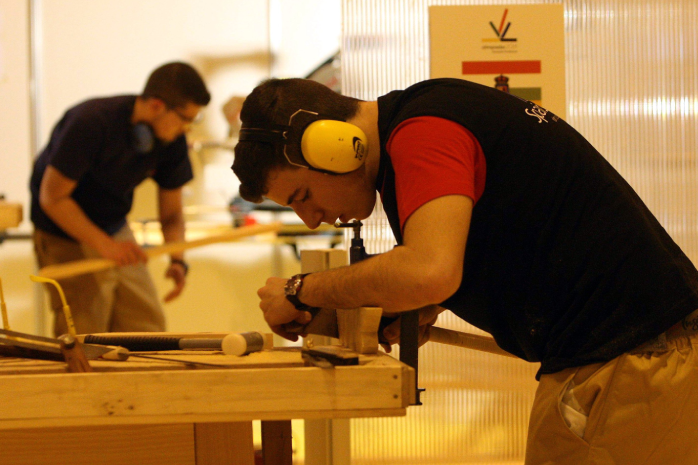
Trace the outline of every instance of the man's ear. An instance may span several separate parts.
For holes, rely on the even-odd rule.
[[[152,114],[157,115],[167,111],[167,107],[166,103],[162,100],[156,97],[152,97],[147,100],[148,107]]]

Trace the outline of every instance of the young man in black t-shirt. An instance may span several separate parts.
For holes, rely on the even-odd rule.
[[[579,133],[547,109],[497,90],[456,79],[429,80],[368,102],[344,97],[308,80],[269,80],[256,88],[245,101],[241,114],[242,126],[233,169],[241,181],[241,196],[257,203],[265,197],[292,208],[309,227],[370,216],[378,191],[399,247],[350,266],[290,279],[270,278],[259,292],[264,318],[275,332],[290,339],[298,338],[283,326],[292,321],[307,323],[311,315],[302,306],[330,308],[382,307],[388,313],[421,308],[422,333],[425,337],[443,307],[491,334],[500,347],[529,362],[540,362],[540,384],[532,412],[526,464],[611,464],[668,463],[675,453],[686,463],[698,463],[698,436],[692,422],[698,414],[698,354],[691,349],[698,340],[698,272],[627,183]],[[309,134],[318,134],[321,120],[339,120],[357,128],[352,156],[362,160],[356,168],[344,171],[332,171],[341,152],[332,141],[319,150]],[[395,324],[385,330],[389,341],[396,341],[399,327]],[[296,291],[292,300],[285,293],[290,287]]]
[[[54,128],[47,146],[36,159],[30,183],[32,196],[31,217],[35,227],[34,240],[39,267],[87,258],[102,257],[116,261],[119,267],[102,272],[74,277],[60,281],[79,333],[115,331],[163,331],[165,327],[164,315],[151,279],[144,264],[148,258],[135,241],[125,219],[132,206],[134,189],[149,176],[158,184],[159,217],[165,242],[184,241],[184,221],[182,211],[182,186],[192,178],[185,133],[211,97],[199,73],[186,63],[172,62],[161,66],[152,72],[141,95],[129,95],[91,99],[70,108]],[[174,280],[176,287],[166,296],[165,301],[178,297],[184,286],[187,269],[183,254],[172,254],[166,276]],[[61,301],[55,290],[49,286],[53,308],[56,313],[54,329],[56,335],[67,332]]]

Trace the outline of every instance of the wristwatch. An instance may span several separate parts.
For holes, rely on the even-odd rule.
[[[171,264],[178,264],[182,266],[184,270],[184,274],[185,276],[188,274],[189,266],[183,259],[173,258],[171,258],[170,263]]]
[[[301,311],[305,311],[315,308],[304,304],[299,300],[298,295],[303,284],[303,280],[309,273],[303,274],[297,274],[293,276],[286,282],[284,290],[286,297],[294,306],[297,310]]]

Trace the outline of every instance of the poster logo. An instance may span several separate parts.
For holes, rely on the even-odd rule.
[[[509,84],[508,85],[509,79],[509,77],[505,76],[502,74],[499,75],[494,78],[495,82],[495,88],[507,93],[510,93]]]
[[[505,37],[511,25],[511,22],[507,22],[505,27],[506,16],[507,18],[508,9],[505,9],[498,29],[491,20],[489,24],[494,31],[497,38],[483,38],[482,41],[485,42],[515,42],[518,40],[515,38],[511,38]]]

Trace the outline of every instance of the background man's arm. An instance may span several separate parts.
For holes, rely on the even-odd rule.
[[[68,234],[76,240],[97,250],[103,257],[114,260],[118,265],[127,265],[147,261],[147,257],[138,245],[132,242],[122,241],[116,241],[91,221],[79,205],[72,199],[71,194],[77,185],[77,182],[65,176],[50,164],[46,169],[41,183],[39,198],[40,206],[51,219]]]
[[[185,240],[185,224],[182,205],[182,188],[170,189],[165,189],[159,188],[158,193],[159,215],[163,237],[165,242],[181,242]],[[170,264],[166,273],[166,277],[173,279],[175,286],[164,298],[166,303],[180,295],[186,283],[186,271],[184,267],[181,263],[177,263],[176,260],[183,260],[183,252],[179,252],[171,255],[171,259],[175,261]]]

